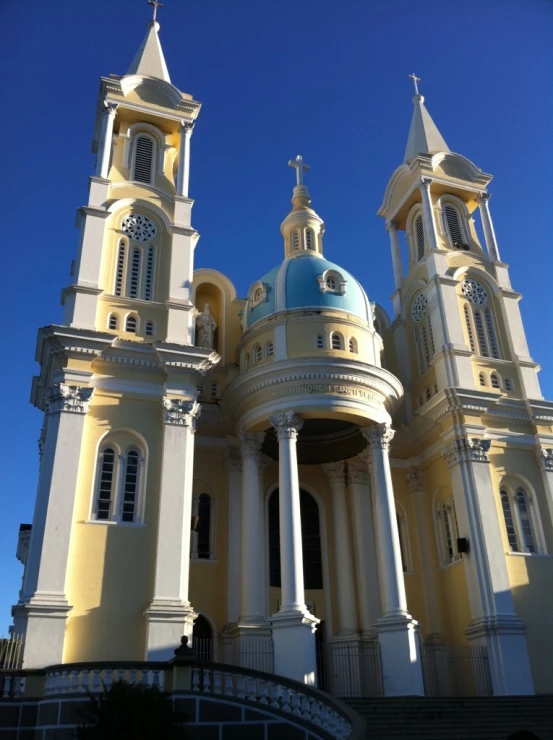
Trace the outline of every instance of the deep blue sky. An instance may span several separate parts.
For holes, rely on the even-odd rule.
[[[553,3],[541,0],[256,0],[167,0],[159,13],[162,43],[173,83],[204,104],[192,140],[191,197],[196,199],[193,223],[201,233],[195,265],[219,269],[233,279],[239,295],[283,258],[280,223],[288,211],[294,176],[286,161],[300,152],[313,169],[306,176],[315,209],[326,220],[325,255],[354,273],[364,284],[370,297],[389,309],[393,285],[387,234],[377,215],[387,181],[403,157],[411,115],[412,84],[407,75],[415,70],[430,112],[451,149],[462,154],[493,175],[491,208],[502,258],[511,265],[512,286],[525,295],[522,310],[532,355],[546,369],[540,374],[545,397],[553,397],[551,338],[551,191],[553,111],[552,80]],[[87,200],[87,179],[94,167],[90,146],[100,75],[124,74],[143,37],[151,9],[144,0],[20,0],[16,3],[0,0],[0,56],[4,77],[3,115],[0,119],[3,147],[4,347],[1,437],[3,503],[0,510],[0,635],[7,630],[10,606],[17,598],[22,568],[14,558],[19,523],[32,521],[38,462],[37,443],[42,415],[28,404],[31,376],[39,371],[34,359],[37,328],[61,320],[60,291],[69,281],[69,266],[76,252],[75,210]]]

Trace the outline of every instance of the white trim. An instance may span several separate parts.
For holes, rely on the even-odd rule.
[[[128,207],[128,213],[141,210],[149,211],[158,216],[166,228],[168,229],[173,225],[167,213],[160,207],[154,203],[140,198],[136,198],[128,197],[114,202],[108,209],[109,214],[115,214]],[[128,186],[129,182],[125,181],[120,186]],[[120,217],[119,225],[123,219],[127,213]],[[140,185],[146,185],[146,183],[137,183]],[[120,225],[116,228],[120,229]]]

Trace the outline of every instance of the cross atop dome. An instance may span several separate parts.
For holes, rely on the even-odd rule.
[[[310,166],[303,162],[303,159],[301,155],[297,155],[295,160],[289,160],[288,165],[296,169],[296,186],[303,186],[303,172],[310,170]]]
[[[153,15],[152,20],[156,22],[157,10],[157,9],[163,7],[163,4],[159,2],[156,0],[148,0],[148,4],[152,5],[153,7]]]
[[[414,86],[415,90],[415,94],[417,95],[419,94],[418,85],[417,83],[422,80],[419,78],[413,73],[409,75],[408,75],[413,81]]]

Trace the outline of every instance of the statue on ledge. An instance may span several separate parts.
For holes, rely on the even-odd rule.
[[[205,304],[204,310],[197,316],[196,323],[196,346],[209,349],[215,349],[215,332],[217,328],[217,325],[211,313],[209,304]]]

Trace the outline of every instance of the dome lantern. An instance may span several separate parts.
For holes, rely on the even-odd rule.
[[[310,207],[311,201],[308,191],[303,181],[303,172],[310,169],[309,165],[304,164],[302,156],[298,155],[294,160],[290,160],[288,164],[296,169],[296,185],[293,190],[292,204],[293,208],[281,224],[281,233],[284,239],[285,253],[285,258],[301,256],[307,254],[316,255],[322,257],[323,250],[322,239],[324,232],[324,222]]]

